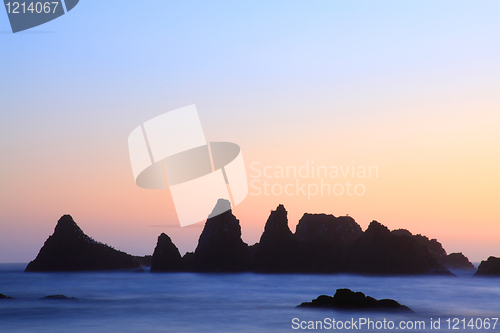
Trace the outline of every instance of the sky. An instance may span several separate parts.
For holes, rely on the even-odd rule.
[[[448,252],[463,252],[474,263],[500,253],[500,94],[500,26],[498,1],[294,1],[111,1],[82,0],[72,11],[55,20],[29,30],[12,34],[6,12],[0,11],[0,262],[28,262],[34,258],[62,215],[71,214],[83,231],[98,241],[135,255],[152,254],[159,233],[166,232],[183,253],[194,250],[204,223],[180,228],[169,190],[146,190],[135,185],[126,143],[131,130],[153,117],[195,103],[207,140],[234,142],[241,147],[249,183],[249,195],[232,210],[240,221],[243,240],[251,245],[258,241],[270,212],[282,202],[287,210],[292,232],[304,212],[351,216],[365,229],[373,219],[393,229],[404,228],[439,240]],[[280,175],[279,169],[309,169],[307,177]],[[322,166],[329,170],[328,177],[312,177],[312,168]],[[338,194],[312,193],[326,182]],[[377,170],[369,177],[358,177],[358,170]],[[329,175],[333,170],[340,170],[337,178]]]

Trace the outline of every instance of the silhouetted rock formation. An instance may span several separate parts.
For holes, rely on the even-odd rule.
[[[85,234],[78,226],[70,215],[64,215],[59,220],[52,235],[48,238],[35,259],[28,264],[25,271],[29,272],[44,271],[83,271],[106,270],[135,269],[140,268],[139,263],[133,259],[131,255],[116,250],[104,244],[97,242]]]
[[[299,260],[299,240],[290,230],[288,226],[287,213],[283,205],[280,204],[275,211],[272,211],[266,223],[264,231],[255,249],[255,269],[260,272],[296,272],[301,271]]]
[[[238,220],[232,213],[231,208],[221,214],[214,216],[217,212],[227,209],[230,202],[223,199],[219,199],[214,210],[206,222],[203,230],[200,236],[197,247],[193,255],[187,255],[186,264],[190,270],[208,272],[227,272],[248,271],[250,268],[250,253],[248,245],[241,240],[241,228]]]
[[[8,296],[5,295],[0,293],[0,299],[12,299],[12,297]]]
[[[328,308],[340,310],[357,310],[355,311],[364,310],[387,311],[394,312],[392,311],[413,312],[410,308],[397,302],[397,301],[390,299],[386,299],[376,300],[374,297],[366,296],[361,292],[354,292],[349,289],[338,289],[333,297],[325,295],[322,295],[310,302],[305,302],[299,305],[299,307],[320,308]]]
[[[297,225],[295,234],[300,242],[300,270],[306,272],[340,272],[345,269],[344,258],[347,253],[348,246],[364,234],[362,229],[352,218],[347,216],[339,217],[323,214],[310,214],[306,213],[302,217]]]
[[[207,220],[194,253],[190,252],[181,257],[179,251],[168,236],[163,233],[159,236],[153,256],[135,257],[95,241],[84,233],[69,215],[65,215],[58,221],[54,233],[48,238],[35,259],[26,266],[26,271],[68,271],[119,270],[128,269],[142,272],[139,262],[144,266],[151,265],[151,272],[193,271],[202,272],[234,272],[249,271],[271,273],[332,273],[336,272],[379,275],[424,274],[452,274],[442,264],[455,268],[469,268],[473,265],[461,253],[447,254],[438,241],[419,235],[413,235],[407,230],[402,229],[391,231],[374,220],[364,233],[353,218],[347,216],[339,217],[323,214],[304,214],[298,223],[295,234],[289,229],[286,209],[280,204],[269,216],[259,243],[249,246],[242,240],[239,220],[232,213],[229,201],[220,199]]]
[[[273,273],[320,272],[324,273],[343,272],[386,275],[403,274],[452,274],[435,259],[427,247],[421,244],[422,242],[431,243],[437,253],[441,245],[422,236],[415,237],[408,231],[399,231],[392,233],[384,226],[374,220],[364,233],[358,224],[349,216],[339,217],[323,214],[304,214],[299,223],[295,234],[289,229],[286,210],[281,204],[269,216],[259,243],[249,247],[241,240],[241,230],[238,221],[230,211],[208,219],[195,252],[186,254],[183,259],[186,267],[193,271],[249,271]],[[218,205],[230,203],[223,201],[219,201]]]
[[[435,259],[439,260],[441,258],[446,256],[447,254],[443,247],[441,243],[440,243],[435,239],[429,239],[428,237],[418,234],[414,235],[409,231],[405,229],[397,229],[392,231],[393,234],[399,235],[403,235],[408,236],[414,238],[417,242],[419,244],[426,247]]]
[[[157,244],[154,251],[151,262],[151,272],[164,272],[181,271],[185,268],[178,248],[174,245],[169,236],[164,233],[162,233],[158,238]]]
[[[60,294],[56,295],[52,295],[46,296],[40,299],[45,300],[76,300],[78,299],[74,297],[70,297],[63,295]]]
[[[500,258],[494,257],[495,256],[491,256],[485,261],[481,261],[481,262],[474,276],[500,276]]]
[[[460,252],[461,253],[452,253],[440,259],[439,262],[440,263],[444,266],[451,269],[458,269],[475,270],[475,269],[474,265],[470,262],[468,258]]]
[[[399,235],[390,232],[389,229],[376,221],[373,221],[361,237],[354,242],[347,257],[347,271],[354,273],[369,274],[378,274],[382,275],[391,274],[426,274],[430,273],[451,274],[448,270],[438,263],[426,247],[421,245],[413,238],[403,234]]]
[[[408,236],[413,238],[421,245],[426,247],[434,258],[438,261],[438,263],[447,268],[458,269],[475,269],[474,265],[461,253],[453,253],[448,255],[441,243],[434,239],[429,239],[428,237],[418,234],[414,235],[409,231],[405,229],[399,229],[391,231],[394,234],[399,235],[403,235]]]
[[[139,263],[141,267],[151,267],[152,257],[152,255],[146,255],[144,256],[132,256],[134,259],[135,260]]]

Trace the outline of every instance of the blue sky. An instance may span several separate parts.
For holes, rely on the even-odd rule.
[[[468,248],[478,259],[499,250],[497,237],[482,253],[472,251],[480,238],[489,235],[499,216],[491,211],[498,200],[481,199],[485,206],[475,203],[462,219],[470,219],[478,209],[485,211],[484,234],[474,234],[475,239],[466,244],[467,227],[448,240],[446,231],[461,216],[450,213],[470,201],[470,193],[483,193],[484,199],[500,181],[495,170],[500,164],[498,154],[493,151],[500,141],[496,130],[499,124],[500,48],[499,1],[133,1],[81,1],[71,12],[51,22],[18,34],[11,34],[6,13],[0,11],[0,147],[1,154],[0,201],[7,203],[0,211],[0,251],[0,261],[11,260],[8,248],[29,248],[15,259],[24,262],[33,257],[61,214],[83,211],[80,220],[99,220],[87,225],[90,236],[136,254],[149,253],[159,230],[140,232],[140,218],[113,213],[128,203],[118,194],[112,199],[93,200],[80,194],[101,189],[103,193],[113,193],[109,188],[131,180],[125,137],[139,124],[169,110],[196,103],[207,139],[239,143],[247,163],[254,161],[270,164],[301,163],[313,159],[327,163],[377,163],[385,176],[377,199],[302,205],[290,209],[292,218],[298,219],[304,210],[351,214],[365,227],[373,217],[393,227],[407,227],[442,237],[452,249]],[[425,198],[422,205],[380,205],[395,200],[422,179],[428,182],[414,192],[421,194],[439,179],[447,179],[452,173],[451,184],[463,179],[469,179],[462,191],[439,192],[439,198]],[[257,241],[268,213],[287,197],[266,202],[248,200],[248,207],[262,207],[255,217],[242,207],[241,221],[250,243]],[[101,213],[118,226],[120,218],[137,227],[140,240],[131,245],[126,232],[115,234],[102,226]],[[170,235],[187,250],[195,244],[200,230],[171,231]],[[42,190],[47,187],[56,187],[49,196]],[[32,227],[28,240],[23,241],[24,232]],[[458,193],[456,201],[449,202],[450,193]],[[428,208],[428,215],[417,213]]]

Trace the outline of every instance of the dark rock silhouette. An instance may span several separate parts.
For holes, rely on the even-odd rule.
[[[447,254],[443,247],[441,243],[436,240],[438,239],[429,239],[428,237],[418,234],[413,236],[413,237],[417,242],[419,244],[426,247],[434,258],[438,260],[442,258],[447,256]]]
[[[52,295],[46,296],[40,299],[45,300],[77,300],[77,298],[73,297],[69,297],[64,295],[59,294],[55,295]]]
[[[288,272],[296,272],[301,271],[299,260],[299,239],[290,230],[288,226],[287,212],[281,203],[274,212],[272,211],[266,223],[264,231],[261,236],[260,241],[255,248],[255,270],[261,272],[273,272],[277,273]]]
[[[405,236],[412,237],[413,235],[409,230],[405,229],[396,229],[391,231],[391,233],[392,233],[399,236],[403,235]]]
[[[299,221],[296,230],[296,234],[300,241],[308,242],[322,240],[335,242],[346,245],[351,243],[363,234],[361,227],[357,224],[353,218],[348,216],[336,217],[332,215],[322,214],[313,214],[305,213]]]
[[[354,292],[349,289],[338,289],[333,297],[325,295],[322,295],[310,302],[305,302],[299,305],[299,307],[320,308],[328,308],[340,310],[357,310],[355,311],[364,310],[387,311],[394,312],[392,311],[413,312],[410,308],[397,302],[397,301],[390,299],[386,299],[376,300],[374,297],[366,296],[361,292]]]
[[[492,256],[490,256],[486,261],[482,260],[474,276],[500,276],[500,258]]]
[[[0,299],[12,299],[12,297],[8,296],[5,295],[0,293]]]
[[[137,269],[140,268],[139,263],[130,255],[114,249],[107,245],[97,242],[85,234],[74,221],[70,215],[64,215],[59,220],[52,235],[47,239],[36,258],[27,265],[25,272],[58,271],[85,271],[108,270]]]
[[[352,218],[347,216],[341,217],[336,217],[332,215],[320,214],[310,214],[306,213],[302,217],[297,225],[295,234],[300,242],[300,270],[306,272],[340,272],[345,269],[344,258],[347,254],[348,246],[364,234],[362,229]]]
[[[241,239],[241,227],[239,221],[232,213],[229,201],[220,199],[205,223],[195,252],[188,252],[182,257],[170,238],[164,233],[160,234],[153,256],[132,256],[95,241],[84,233],[69,215],[65,215],[58,221],[54,233],[48,238],[35,259],[28,264],[25,271],[63,271],[126,270],[143,272],[142,266],[151,266],[151,272],[195,271],[200,272],[237,272],[248,271],[268,273],[349,273],[379,275],[425,274],[440,274],[453,275],[444,266],[456,268],[469,268],[473,265],[460,252],[447,255],[439,241],[420,235],[413,235],[408,230],[400,229],[392,231],[374,220],[364,233],[361,228],[352,218],[347,216],[337,217],[325,214],[304,214],[298,223],[295,234],[289,229],[286,209],[280,204],[269,216],[259,243],[249,246]]]
[[[458,269],[475,270],[475,269],[474,265],[470,262],[468,258],[460,252],[461,253],[452,253],[440,259],[439,262],[440,263],[444,266],[451,269]]]
[[[177,247],[173,243],[169,236],[164,233],[162,233],[158,238],[157,244],[154,251],[151,262],[151,272],[163,272],[182,271],[184,268],[183,260]]]
[[[426,247],[421,245],[413,238],[404,234],[395,234],[390,232],[389,229],[376,221],[372,221],[367,229],[362,236],[357,239],[352,245],[346,259],[347,271],[354,273],[383,275],[414,274],[425,274],[432,273],[453,275],[445,267],[438,263]]]
[[[403,235],[408,236],[413,238],[421,245],[426,247],[434,258],[438,261],[438,263],[447,268],[456,269],[475,269],[474,265],[461,253],[453,253],[448,255],[441,243],[434,239],[429,239],[428,237],[418,234],[414,235],[409,231],[405,229],[399,229],[391,231],[394,234],[399,235]]]
[[[140,265],[142,267],[151,267],[152,259],[152,255],[146,255],[144,256],[132,256]]]
[[[396,235],[401,235],[408,236],[414,238],[417,242],[419,244],[426,247],[435,259],[439,260],[441,258],[446,256],[447,254],[443,247],[441,243],[440,243],[435,239],[429,239],[428,237],[418,234],[414,235],[409,231],[405,229],[396,229],[391,232]]]
[[[196,252],[186,253],[183,259],[186,270],[212,272],[250,271],[266,273],[329,273],[342,272],[364,274],[391,275],[400,274],[435,274],[454,275],[435,259],[428,247],[432,248],[435,253],[446,253],[438,242],[419,235],[415,237],[408,230],[401,230],[391,233],[386,227],[374,221],[364,233],[358,224],[350,216],[339,217],[323,214],[304,214],[296,228],[296,234],[292,233],[288,225],[287,212],[283,205],[279,205],[269,216],[259,243],[248,247],[241,239],[241,229],[238,221],[230,211],[209,218],[201,235]],[[214,212],[219,212],[221,207],[227,210],[229,202],[220,199]]]
[[[216,206],[206,222],[203,230],[200,236],[197,247],[193,255],[187,255],[186,264],[189,270],[208,272],[229,272],[248,271],[250,268],[250,251],[248,246],[241,238],[241,227],[238,220],[232,213],[231,209],[227,210],[229,204],[230,208],[230,202],[223,199],[219,199]],[[225,212],[218,214],[222,210],[226,210]]]

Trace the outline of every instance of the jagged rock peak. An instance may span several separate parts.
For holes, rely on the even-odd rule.
[[[394,229],[396,230],[392,230],[391,233],[393,233],[393,234],[401,236],[402,235],[411,237],[412,236],[414,235],[408,230],[406,229]]]
[[[210,214],[209,213],[208,219],[212,218],[221,214],[227,211],[230,211],[231,209],[231,202],[225,199],[219,198],[214,208]]]
[[[35,259],[28,264],[25,271],[81,271],[127,269],[139,269],[140,265],[131,255],[114,249],[108,245],[97,242],[83,232],[70,215],[64,215],[58,221],[53,234],[45,242]]]
[[[74,220],[71,215],[67,214],[61,217],[58,221],[54,230],[54,235],[64,234],[65,236],[74,235],[83,235],[84,233]]]
[[[492,256],[490,256],[486,261],[482,260],[474,276],[500,276],[500,258]]]
[[[206,222],[201,235],[200,235],[198,247],[203,246],[208,243],[225,239],[241,240],[241,227],[239,221],[232,212],[230,208],[230,202],[224,199],[219,199],[212,212]]]
[[[457,253],[453,253],[449,254],[448,255],[441,258],[440,263],[446,267],[448,268],[457,269],[475,270],[474,266],[465,255],[461,252]]]
[[[270,215],[267,221],[256,250],[255,256],[255,260],[257,271],[266,272],[291,272],[300,271],[299,266],[299,240],[290,230],[288,226],[287,211],[281,203]]]
[[[368,227],[365,232],[366,235],[371,236],[375,236],[387,234],[390,234],[390,230],[387,227],[380,223],[375,220],[373,220]]]
[[[183,269],[182,258],[178,249],[174,244],[169,236],[164,233],[159,235],[157,243],[152,257],[151,266],[151,272],[174,271],[179,271]]]
[[[158,237],[158,244],[156,245],[161,244],[168,243],[172,243],[172,241],[170,237],[166,234],[162,232]]]
[[[248,245],[244,243],[241,237],[241,227],[239,221],[233,214],[231,209],[227,210],[230,204],[227,200],[219,199],[214,211],[207,220],[200,236],[197,247],[193,255],[187,257],[185,261],[192,270],[213,272],[224,271],[241,271],[248,270],[249,259]],[[221,213],[221,209],[226,210]]]
[[[287,212],[285,208],[282,204],[279,204],[276,210],[272,211],[266,223],[265,227],[264,232],[261,237],[261,243],[266,240],[267,237],[275,235],[285,235],[283,236],[293,235],[288,225]]]

